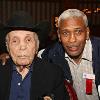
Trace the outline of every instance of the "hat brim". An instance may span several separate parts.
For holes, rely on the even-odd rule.
[[[51,27],[52,29],[51,24],[51,23],[47,21],[43,21],[35,25],[25,26],[20,26],[19,25],[17,26],[18,25],[14,26],[7,25],[3,27],[5,28],[3,28],[5,36],[10,32],[16,30],[22,30],[31,31],[37,33],[37,34],[39,38],[40,43],[41,42],[46,39],[51,31]]]

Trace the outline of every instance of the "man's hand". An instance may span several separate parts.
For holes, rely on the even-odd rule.
[[[9,60],[9,54],[7,53],[3,53],[0,55],[0,59],[2,63],[2,65],[6,65],[5,64],[7,60],[8,58]]]

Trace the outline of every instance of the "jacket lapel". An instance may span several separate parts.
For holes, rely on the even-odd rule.
[[[100,38],[99,40],[94,37],[91,37],[92,49],[93,49],[92,52],[92,58],[93,64],[92,62],[93,67],[93,71],[95,75],[95,78],[96,86],[100,85]],[[96,44],[96,45],[95,46],[95,44]]]
[[[11,62],[10,64],[11,60],[8,60],[5,66],[2,66],[2,69],[1,74],[3,78],[2,80],[2,84],[1,88],[3,88],[2,91],[3,89],[2,94],[5,95],[5,99],[3,100],[8,100],[10,91],[11,78],[12,72],[12,66]]]

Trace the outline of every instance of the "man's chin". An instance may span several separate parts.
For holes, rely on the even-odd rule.
[[[80,57],[80,55],[78,54],[69,54],[69,57],[72,59],[79,59]]]
[[[28,62],[16,62],[16,65],[19,66],[29,66],[31,64]]]

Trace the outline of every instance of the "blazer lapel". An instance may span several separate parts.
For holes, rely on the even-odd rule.
[[[5,66],[4,65],[2,71],[2,75],[4,78],[2,80],[2,87],[0,88],[4,88],[1,90],[5,90],[3,92],[5,96],[5,100],[8,100],[10,92],[10,87],[12,75],[12,64],[10,63],[11,61],[9,63],[9,60]]]

